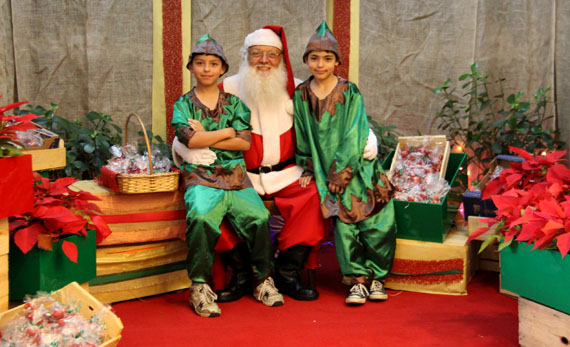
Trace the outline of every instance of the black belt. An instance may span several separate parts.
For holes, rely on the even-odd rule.
[[[283,169],[287,166],[293,164],[295,164],[295,157],[292,157],[275,165],[263,166],[258,167],[260,168],[250,169],[246,171],[257,174],[264,173],[268,173],[274,171],[279,171]]]

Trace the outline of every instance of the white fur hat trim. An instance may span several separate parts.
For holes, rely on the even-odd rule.
[[[283,46],[280,38],[273,30],[269,29],[259,29],[247,35],[245,39],[244,46],[246,49],[252,46],[259,45],[263,45],[272,46],[282,50]]]

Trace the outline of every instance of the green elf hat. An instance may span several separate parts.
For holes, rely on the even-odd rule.
[[[333,52],[336,56],[337,60],[340,65],[340,58],[338,41],[337,40],[332,33],[324,20],[318,27],[312,37],[310,38],[305,51],[303,55],[303,62],[306,63],[306,59],[309,53],[316,51],[328,51]]]
[[[195,55],[203,54],[214,55],[220,58],[225,68],[226,73],[229,69],[229,64],[227,63],[227,59],[224,54],[222,46],[215,41],[209,34],[206,34],[197,41],[195,46],[193,47],[189,57],[188,62],[186,66],[188,69]]]

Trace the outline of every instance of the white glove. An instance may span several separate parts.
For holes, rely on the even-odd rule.
[[[192,164],[203,165],[209,165],[215,162],[217,158],[216,154],[211,150],[207,147],[190,149],[184,145],[175,137],[172,145],[172,149],[173,161],[178,168],[184,162]]]
[[[377,139],[372,129],[369,129],[369,134],[366,145],[364,149],[363,155],[364,159],[371,160],[375,158],[377,156],[378,152]]]

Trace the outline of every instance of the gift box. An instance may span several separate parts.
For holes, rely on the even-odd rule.
[[[105,347],[117,346],[120,340],[123,327],[121,320],[111,311],[110,307],[104,305],[91,295],[76,282],[72,282],[64,287],[50,294],[54,299],[63,304],[68,305],[78,306],[80,315],[88,320],[95,315],[99,317],[103,321],[106,328],[106,333],[103,343],[98,346]],[[20,315],[24,309],[24,304],[0,314],[0,329]]]
[[[510,246],[503,249],[500,253],[501,275],[501,288],[507,291],[537,302],[570,315],[570,301],[568,295],[570,288],[570,258],[567,254],[563,259],[558,250],[542,250],[536,249],[531,251],[532,245],[527,247],[527,243],[512,242]]]
[[[140,194],[122,194],[114,192],[110,189],[99,185],[95,181],[87,180],[74,183],[70,188],[90,192],[102,200],[93,202],[102,209],[102,217],[113,232],[98,245],[103,246],[161,241],[173,239],[184,239],[187,225],[185,219],[186,213],[183,196],[183,192],[178,191]]]
[[[397,227],[397,237],[403,239],[443,243],[459,210],[464,189],[461,180],[466,181],[465,171],[462,166],[466,158],[466,154],[462,153],[449,153],[449,157],[444,177],[451,187],[450,191],[442,198],[440,203],[429,203],[394,200],[394,204]],[[384,161],[382,165],[384,170],[389,170],[395,152],[391,152]]]
[[[8,157],[0,158],[0,219],[28,212],[33,209],[33,198],[34,200],[33,183],[32,158],[29,154],[24,156]]]
[[[473,257],[474,253],[471,244],[465,244],[467,237],[466,233],[453,229],[447,236],[445,242],[441,243],[418,241],[402,239],[397,239],[395,258],[393,264],[392,272],[385,282],[385,286],[389,289],[438,294],[467,295],[467,285],[472,276],[474,269]]]
[[[124,245],[97,247],[97,277],[89,282],[91,293],[104,303],[116,302],[188,288],[192,284],[187,275],[185,262],[188,250],[186,244],[180,240],[173,240],[164,242],[143,243],[134,245]]]
[[[517,156],[507,155],[498,155],[490,164],[489,171],[474,188],[474,190],[466,191],[463,196],[464,212],[465,218],[467,219],[471,216],[494,217],[495,215],[496,207],[491,199],[482,200],[482,192],[487,183],[493,178],[493,175],[497,167],[505,169],[510,167],[511,163],[516,162],[521,162],[525,159]]]
[[[96,234],[95,230],[88,230],[88,236],[74,235],[64,239],[77,245],[78,253],[77,263],[70,260],[64,253],[62,249],[63,240],[54,242],[52,251],[40,249],[36,246],[24,255],[14,243],[10,243],[9,262],[9,296],[11,300],[22,300],[27,294],[35,295],[37,291],[51,291],[59,289],[74,281],[81,283],[87,282],[96,276],[95,260]]]
[[[190,287],[192,281],[188,278],[187,269],[179,270],[155,274],[146,273],[141,277],[130,279],[120,280],[104,284],[90,285],[89,290],[91,294],[103,303],[112,303],[165,293],[185,289]]]

